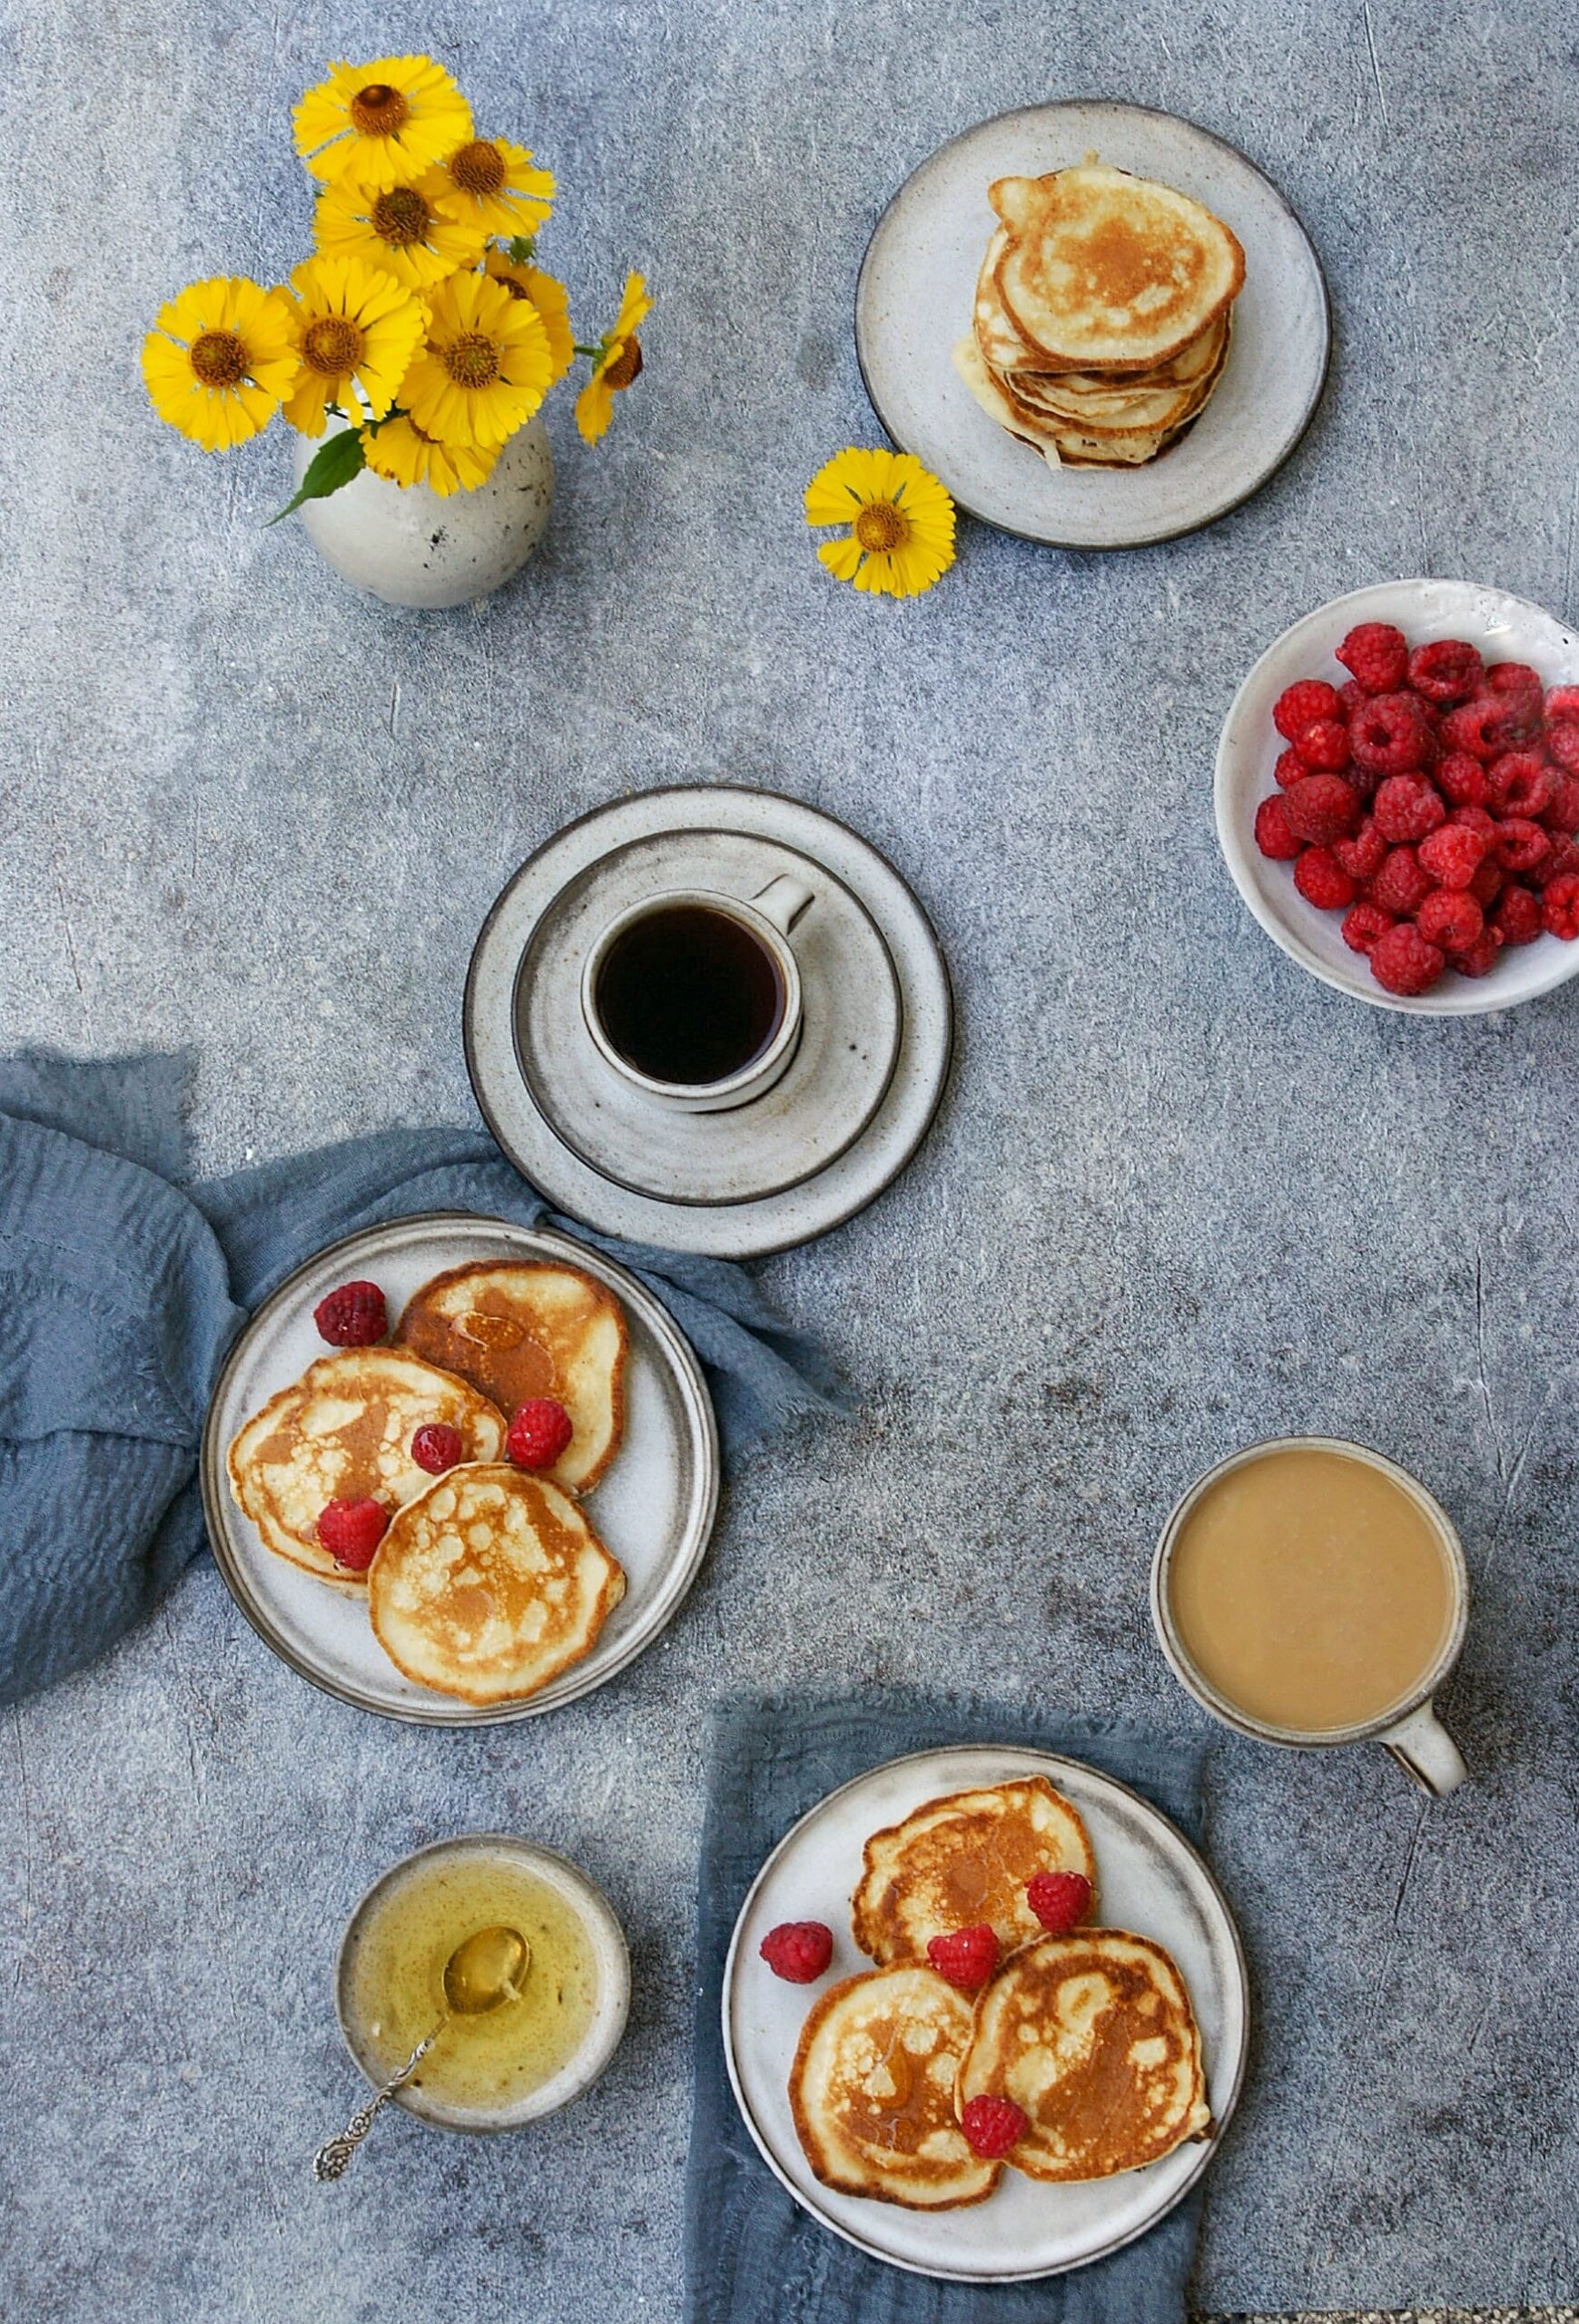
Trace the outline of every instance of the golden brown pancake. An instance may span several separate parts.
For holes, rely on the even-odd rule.
[[[547,1474],[567,1490],[585,1492],[597,1483],[618,1447],[624,1425],[623,1373],[628,1335],[623,1312],[613,1294],[588,1274],[557,1262],[480,1262],[447,1271],[424,1285],[408,1303],[394,1335],[396,1342],[467,1380],[510,1418],[521,1403],[542,1396],[558,1400],[569,1413],[574,1432],[567,1452]]]
[[[508,1464],[485,1464],[449,1471],[399,1512],[381,1541],[369,1573],[369,1610],[375,1635],[404,1675],[438,1691],[479,1705],[528,1697],[590,1652],[608,1614],[625,1593],[625,1574],[575,1502],[546,1479]]]
[[[1090,1842],[1078,1811],[1041,1775],[934,1799],[866,1842],[863,1876],[853,1900],[853,1931],[858,1947],[881,1963],[923,1959],[931,1937],[969,1925],[991,1924],[1005,1949],[1019,1945],[1041,1927],[1025,1897],[1025,1886],[1037,1872],[1064,1870],[1081,1873],[1095,1885],[1095,1866]]]
[[[1011,1956],[976,1998],[972,2042],[958,2081],[959,2106],[985,2093],[1009,2098],[1024,2110],[1030,2126],[1008,2158],[1016,2169],[1035,2179],[1063,2181],[1099,2179],[1144,2167],[1211,2130],[1198,2030],[1188,1992],[1171,1957],[1154,1941],[1121,1931],[1085,1928],[1064,1936],[1044,1935]]]
[[[329,1501],[375,1498],[392,1511],[428,1488],[434,1480],[410,1458],[411,1441],[419,1427],[439,1422],[459,1429],[467,1460],[495,1461],[503,1451],[506,1423],[499,1411],[470,1384],[401,1349],[372,1346],[340,1350],[316,1360],[295,1384],[276,1394],[240,1432],[228,1451],[228,1468],[236,1499],[269,1549],[317,1576],[360,1594],[367,1576],[340,1568],[316,1541],[316,1521]]]
[[[830,2189],[921,2210],[943,2210],[981,2202],[997,2185],[1001,2166],[974,2156],[959,2126],[953,2102],[957,2074],[972,2031],[970,2003],[928,1967],[903,1965],[866,1973],[835,1985],[818,1999],[804,2026],[790,2077],[789,2094],[797,2133],[814,2175]]]

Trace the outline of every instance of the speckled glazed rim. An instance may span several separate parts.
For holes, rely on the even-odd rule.
[[[428,2127],[479,2135],[518,2129],[552,2114],[586,2093],[607,2068],[623,2037],[630,2000],[629,1957],[624,1932],[606,1896],[581,1868],[557,1852],[518,1836],[494,1832],[462,1835],[427,1845],[391,1866],[364,1892],[349,1918],[337,1952],[334,1974],[335,2014],[349,2054],[371,2088],[380,2088],[391,2069],[370,2063],[360,2053],[350,2022],[348,1983],[352,1946],[373,1907],[418,1866],[434,1860],[491,1853],[508,1856],[571,1904],[581,1918],[597,1963],[598,1995],[587,2041],[558,2073],[509,2111],[484,2119],[472,2112],[424,2102],[424,2093],[410,2086],[392,2094],[391,2102]]]

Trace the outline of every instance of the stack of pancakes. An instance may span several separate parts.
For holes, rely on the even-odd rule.
[[[435,1277],[412,1295],[389,1344],[341,1349],[320,1358],[247,1423],[231,1445],[227,1462],[235,1497],[270,1551],[368,1604],[374,1632],[398,1669],[420,1684],[478,1705],[528,1697],[590,1652],[608,1614],[624,1595],[625,1575],[572,1496],[593,1487],[619,1447],[624,1423],[623,1373],[628,1334],[617,1300],[595,1278],[558,1263],[517,1262],[465,1265]],[[539,1395],[561,1402],[573,1423],[570,1442],[552,1469],[538,1476],[504,1463],[508,1414]],[[392,1516],[366,1572],[340,1568],[317,1540],[317,1521],[330,1501],[378,1500]],[[461,1462],[435,1477],[410,1456],[417,1431],[434,1423],[456,1428],[463,1444]]]
[[[1175,441],[1202,409],[1221,375],[1229,350],[1232,305],[1244,283],[1245,256],[1236,236],[1202,204],[1166,186],[1090,160],[1045,176],[1001,178],[988,190],[1001,223],[991,238],[978,280],[971,333],[953,349],[955,367],[988,416],[1056,465],[1132,467],[1152,460]]]
[[[960,2124],[965,2103],[986,2093],[1009,2098],[1024,2111],[1028,2127],[1007,2160],[1036,2181],[1091,2181],[1141,2168],[1211,2131],[1199,2033],[1183,1978],[1161,1945],[1127,1931],[1085,1926],[1058,1936],[1045,1933],[1026,1899],[1026,1886],[1038,1871],[1079,1871],[1095,1885],[1090,1837],[1075,1807],[1041,1777],[933,1800],[868,1842],[852,1910],[855,1943],[880,1965],[833,1987],[815,2003],[801,2035],[790,2079],[790,2101],[801,2144],[817,2178],[834,2190],[923,2210],[952,2209],[983,2201],[997,2186],[1002,2164],[974,2154]],[[995,1974],[972,1999],[954,1989],[926,1961],[930,1938],[984,1922],[1005,1948]]]

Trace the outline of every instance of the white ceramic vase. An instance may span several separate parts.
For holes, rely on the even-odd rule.
[[[553,463],[546,428],[538,415],[510,438],[484,484],[443,497],[423,484],[402,487],[365,470],[331,496],[302,505],[299,517],[318,554],[347,581],[394,606],[430,608],[453,606],[488,595],[514,575],[533,553],[547,527],[553,492]],[[298,438],[292,462],[296,484],[325,439]]]

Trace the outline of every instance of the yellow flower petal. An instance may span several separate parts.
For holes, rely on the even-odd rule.
[[[400,401],[424,432],[445,442],[481,448],[498,447],[537,410],[553,378],[553,360],[545,320],[531,301],[515,298],[503,283],[480,274],[456,274],[438,288],[429,302],[426,345],[400,387]]]
[[[485,266],[489,277],[500,282],[513,297],[529,301],[538,310],[548,337],[553,384],[568,372],[575,360],[574,335],[569,318],[567,294],[560,282],[531,264],[512,261],[497,248],[489,251]]]
[[[321,255],[303,262],[292,273],[292,338],[297,361],[296,379],[284,402],[285,418],[302,432],[316,437],[323,432],[328,407],[333,403],[354,419],[365,409],[375,419],[387,412],[424,339],[427,313],[416,296],[387,272],[355,257]]]
[[[464,139],[456,139],[444,157],[447,205],[452,215],[473,223],[486,233],[508,238],[532,235],[550,214],[557,184],[551,172],[534,164],[530,152],[507,140],[475,138],[469,130]]]
[[[954,561],[955,506],[943,486],[911,454],[850,447],[826,462],[806,487],[803,503],[808,526],[850,526],[850,531],[819,547],[818,556],[835,576],[867,593],[910,596],[928,589]],[[860,523],[866,510],[880,512],[869,525]],[[886,547],[864,547],[861,535],[869,542],[886,542]]]
[[[310,172],[321,180],[378,190],[412,182],[471,135],[470,107],[447,72],[427,56],[382,57],[358,67],[342,62],[330,65],[328,80],[307,92],[294,111],[295,142]]]
[[[334,183],[324,190],[315,205],[314,237],[319,251],[331,255],[356,255],[388,273],[405,289],[423,292],[455,271],[474,266],[482,256],[487,239],[481,226],[453,215],[448,202],[449,181],[436,166],[407,184],[379,190]]]
[[[440,497],[477,487],[489,478],[498,456],[497,449],[443,444],[418,427],[409,415],[400,414],[363,431],[363,450],[367,467],[378,475],[404,487],[423,483]]]
[[[242,278],[213,278],[192,285],[159,310],[156,329],[145,338],[141,367],[149,396],[158,415],[207,449],[226,449],[251,438],[267,424],[295,376],[296,359],[291,343],[290,306],[282,295]]]

